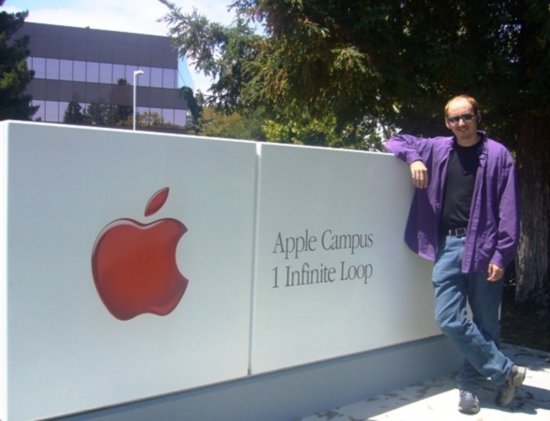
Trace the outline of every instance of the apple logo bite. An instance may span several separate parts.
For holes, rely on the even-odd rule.
[[[169,314],[178,305],[188,285],[188,280],[179,272],[176,261],[176,249],[179,240],[187,230],[184,224],[175,219],[169,218],[160,219],[147,224],[143,224],[132,219],[122,218],[110,222],[99,234],[93,248],[92,257],[92,274],[98,294],[108,310],[119,320],[128,320],[140,314],[151,313],[162,316]],[[168,196],[169,188],[163,188],[152,195],[145,208],[144,217],[151,216],[163,206]]]

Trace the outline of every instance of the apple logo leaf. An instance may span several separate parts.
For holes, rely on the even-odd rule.
[[[166,187],[159,190],[151,196],[145,208],[144,216],[149,216],[155,213],[163,206],[167,199],[169,193],[169,189],[170,188]]]

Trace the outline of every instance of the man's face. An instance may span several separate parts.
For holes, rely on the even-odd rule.
[[[472,107],[468,101],[462,98],[458,98],[449,103],[448,113],[445,119],[446,127],[450,129],[456,137],[459,143],[464,142],[470,143],[473,141],[477,140],[477,117]]]

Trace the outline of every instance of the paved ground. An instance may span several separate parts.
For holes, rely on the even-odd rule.
[[[505,346],[504,350],[517,364],[527,366],[528,370],[524,384],[519,390],[514,400],[508,408],[503,409],[494,404],[494,387],[489,383],[480,385],[479,393],[481,404],[481,411],[475,415],[465,415],[457,412],[458,395],[453,376],[429,380],[335,409],[303,418],[299,421],[322,421],[326,420],[343,421],[447,421],[460,420],[483,421],[524,421],[529,420],[550,421],[550,353],[543,352],[521,347]]]

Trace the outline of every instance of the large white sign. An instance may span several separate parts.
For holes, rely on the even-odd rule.
[[[252,372],[258,373],[405,342],[438,334],[433,318],[430,265],[411,253],[403,243],[404,226],[412,194],[406,168],[389,155],[318,148],[272,145],[261,145],[261,153],[257,243],[254,327],[252,341]]]
[[[2,261],[0,283],[2,370],[0,419],[7,421],[50,417],[158,395],[248,375],[249,338],[256,158],[256,144],[168,135],[2,122],[0,195],[6,231],[2,231]]]
[[[206,138],[29,123],[0,122],[0,420],[9,421],[54,417],[169,393],[437,335],[433,314],[430,265],[412,254],[403,243],[403,231],[412,191],[406,167],[390,155]]]

